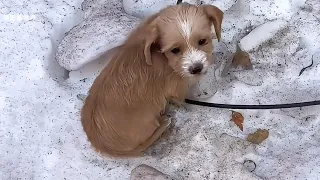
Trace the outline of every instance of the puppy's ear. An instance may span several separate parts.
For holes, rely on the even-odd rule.
[[[159,33],[157,27],[157,18],[155,18],[151,23],[147,25],[145,33],[145,44],[144,53],[146,62],[148,65],[152,65],[151,51],[151,47],[153,43],[155,43],[158,37]]]
[[[220,41],[221,37],[221,27],[224,13],[218,8],[214,6],[210,5],[202,5],[204,11],[211,21],[213,23],[215,30],[218,41]]]

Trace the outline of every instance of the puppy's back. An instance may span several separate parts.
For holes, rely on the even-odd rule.
[[[84,131],[85,131],[89,140],[94,148],[101,153],[118,157],[137,156],[142,153],[134,149],[139,143],[152,135],[153,131],[157,128],[157,124],[152,124],[157,121],[155,118],[164,107],[166,102],[164,94],[164,85],[167,75],[170,73],[164,59],[161,59],[161,54],[156,55],[157,61],[151,66],[147,65],[144,59],[143,52],[138,42],[135,44],[126,44],[118,50],[110,60],[108,64],[96,79],[93,84],[84,103],[81,114],[81,119]]]

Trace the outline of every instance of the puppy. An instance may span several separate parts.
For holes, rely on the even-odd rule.
[[[105,155],[117,157],[133,157],[142,156],[144,151],[159,138],[171,122],[162,115],[169,101],[180,105],[184,102],[185,96],[189,89],[207,70],[213,62],[212,53],[213,49],[212,42],[213,35],[211,28],[213,24],[219,41],[223,12],[216,7],[209,5],[196,6],[187,4],[181,4],[163,9],[150,17],[133,30],[119,50],[112,56],[109,63],[95,80],[84,103],[81,113],[81,119],[84,130],[93,147],[99,152]]]

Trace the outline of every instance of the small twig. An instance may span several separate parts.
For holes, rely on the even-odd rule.
[[[299,76],[302,75],[303,72],[308,68],[312,67],[313,65],[313,55],[312,57],[312,61],[310,65],[306,67],[302,68],[299,74]]]

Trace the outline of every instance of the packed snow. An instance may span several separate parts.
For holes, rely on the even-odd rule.
[[[240,180],[271,179],[320,179],[320,125],[319,106],[277,110],[236,110],[244,115],[244,128],[242,132],[231,120],[231,110],[186,105],[186,109],[172,109],[170,113],[173,118],[173,124],[168,131],[148,152],[149,156],[133,159],[112,159],[100,156],[91,147],[82,129],[79,113],[83,102],[77,98],[77,94],[85,94],[96,76],[107,63],[106,59],[116,49],[128,32],[138,23],[140,19],[160,9],[159,0],[135,1],[99,0],[1,0],[0,5],[0,102],[0,180],[29,179],[40,180],[44,179],[91,180],[106,179],[110,180],[129,179],[131,170],[141,164],[147,164],[175,179],[236,179]],[[320,99],[320,2],[316,0],[206,0],[202,1],[191,0],[185,2],[215,4],[224,11],[225,15],[222,27],[222,42],[215,42],[215,63],[210,77],[199,83],[197,93],[213,96],[205,101],[232,104],[270,104],[309,101]],[[229,57],[235,50],[238,43],[247,48],[253,65],[253,70],[231,69],[225,77],[220,75]],[[246,136],[259,128],[269,130],[269,136],[260,146],[246,141]],[[310,65],[313,59],[313,66],[307,69],[299,76],[301,69]],[[166,0],[163,5],[175,4],[175,1]]]

